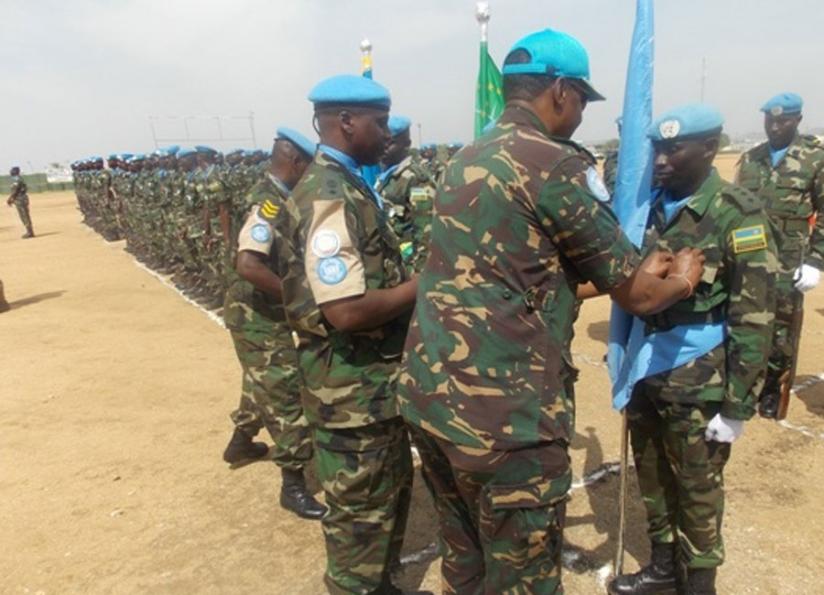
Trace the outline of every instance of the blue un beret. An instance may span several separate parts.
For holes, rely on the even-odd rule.
[[[527,74],[537,74],[576,79],[583,89],[589,102],[606,99],[592,87],[589,81],[590,77],[589,59],[586,49],[577,39],[568,34],[550,29],[545,29],[526,36],[514,44],[509,53],[519,50],[526,51],[530,58],[529,62],[523,63],[504,64],[502,75]]]
[[[779,116],[783,114],[797,114],[801,113],[803,105],[803,100],[798,94],[792,93],[782,93],[773,97],[769,100],[761,107],[761,111],[775,116]]]
[[[202,145],[196,145],[194,150],[198,153],[207,154],[213,154],[217,152],[216,150],[208,146]]]
[[[191,148],[183,148],[178,151],[177,156],[178,158],[182,158],[192,156],[196,154],[196,150]]]
[[[389,91],[384,87],[371,79],[365,77],[353,75],[338,75],[322,80],[309,93],[308,98],[316,107],[344,105],[361,106],[370,106],[388,110],[391,106],[391,99]]]
[[[396,136],[408,130],[411,125],[411,121],[408,117],[399,115],[392,115],[388,121],[388,127],[392,136]]]
[[[307,156],[311,159],[313,158],[316,151],[316,144],[311,141],[306,137],[297,131],[287,127],[279,127],[276,132],[276,138],[290,141]]]
[[[716,135],[721,132],[724,121],[723,117],[717,109],[704,104],[691,104],[675,108],[663,114],[652,123],[647,135],[653,142],[670,141],[693,137],[700,137]]]

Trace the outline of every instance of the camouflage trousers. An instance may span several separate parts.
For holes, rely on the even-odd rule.
[[[332,595],[380,593],[390,585],[390,569],[399,562],[410,502],[413,472],[410,446],[406,427],[400,417],[363,427],[338,429],[315,428],[315,444],[317,475],[325,493],[325,500],[329,510],[321,521],[326,545],[327,563],[324,582]]]
[[[676,543],[680,566],[688,568],[710,568],[720,566],[725,558],[721,530],[724,507],[723,470],[731,452],[731,444],[707,441],[704,436],[708,423],[720,410],[722,402],[707,402],[699,404],[681,404],[658,400],[652,390],[641,383],[635,389],[627,410],[630,439],[641,494],[646,508],[649,539],[655,543]]]
[[[33,232],[32,224],[29,207],[29,199],[21,199],[17,198],[14,202],[18,215],[27,232]]]
[[[300,394],[301,383],[296,361],[297,357],[288,331],[274,333],[268,328],[252,328],[248,326],[240,330],[232,330],[231,334],[237,355],[243,370],[242,393],[239,407],[230,416],[236,427],[250,436],[255,436],[264,425],[274,441],[274,454],[272,458],[280,467],[295,470],[303,468],[312,457],[311,429],[303,413]]]
[[[439,516],[442,563],[442,588],[444,594],[479,595],[535,593],[546,594],[563,593],[561,578],[561,559],[567,495],[572,478],[566,444],[559,442],[551,442],[510,451],[497,451],[464,447],[442,440],[416,427],[411,427],[410,431],[423,461],[423,476],[433,498]]]
[[[776,298],[776,306],[773,342],[767,365],[767,375],[765,381],[763,394],[777,393],[780,385],[780,377],[794,365],[797,354],[794,349],[795,338],[791,331],[792,320],[796,310],[803,307],[803,294],[794,288],[793,276],[796,266],[783,263],[776,278],[775,294]]]

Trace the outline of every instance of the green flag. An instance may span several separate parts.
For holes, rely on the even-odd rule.
[[[488,51],[486,41],[482,41],[480,47],[480,60],[476,91],[475,120],[474,134],[476,139],[480,136],[487,125],[499,117],[503,110],[504,104],[502,89],[502,77],[500,71]]]

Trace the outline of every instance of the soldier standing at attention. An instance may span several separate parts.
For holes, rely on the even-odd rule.
[[[325,584],[332,594],[401,593],[390,581],[390,568],[398,563],[411,495],[412,463],[407,431],[396,407],[396,381],[409,314],[414,305],[417,282],[406,277],[396,236],[389,226],[381,198],[361,175],[360,166],[377,164],[390,138],[387,123],[391,97],[385,88],[368,78],[345,74],[321,81],[310,93],[321,141],[317,155],[292,193],[300,214],[297,252],[304,262],[297,260],[283,291],[287,313],[300,339],[299,366],[304,376],[304,411],[314,430],[314,444],[319,478],[330,510],[322,519],[327,555]]]
[[[430,254],[420,278],[416,310],[407,340],[399,387],[400,406],[422,458],[424,476],[439,515],[444,593],[559,593],[565,504],[572,477],[567,450],[573,433],[575,370],[570,353],[578,285],[588,281],[612,296],[625,311],[654,313],[688,296],[702,272],[700,252],[686,250],[676,256],[655,254],[639,267],[640,258],[604,202],[608,197],[587,151],[569,139],[579,125],[587,102],[604,99],[590,86],[588,54],[582,45],[570,35],[547,29],[522,38],[510,51],[503,65],[504,112],[492,129],[450,161],[435,201]]]
[[[798,337],[793,336],[791,327],[794,316],[803,306],[803,293],[816,287],[820,279],[820,271],[824,266],[824,148],[815,137],[798,134],[798,127],[802,119],[802,98],[792,93],[784,93],[770,99],[761,109],[764,113],[764,125],[768,141],[743,154],[738,167],[736,183],[758,195],[774,227],[779,258],[779,270],[776,286],[776,311],[775,330],[764,389],[760,397],[759,410],[763,417],[776,418],[782,381],[794,367]]]
[[[21,238],[26,239],[34,237],[33,227],[30,215],[29,204],[29,198],[27,192],[27,186],[25,181],[20,174],[20,168],[15,166],[10,169],[11,184],[10,194],[6,202],[10,206],[15,205],[20,219],[27,232]]]
[[[625,363],[630,371],[624,394],[630,395],[627,412],[630,437],[640,490],[647,513],[648,535],[652,545],[651,563],[636,573],[618,576],[610,583],[609,593],[622,595],[666,592],[679,586],[679,594],[715,595],[716,568],[724,562],[724,550],[721,532],[724,502],[723,471],[731,452],[731,444],[742,434],[744,422],[754,416],[757,397],[762,386],[773,331],[776,260],[774,240],[759,198],[746,190],[723,181],[711,164],[718,150],[723,118],[715,109],[699,104],[673,109],[654,122],[649,133],[655,149],[655,187],[643,250],[677,250],[685,246],[701,248],[705,257],[704,272],[691,298],[684,299],[658,314],[634,319]],[[642,344],[652,345],[650,368],[635,374],[650,358],[638,356]]]
[[[247,195],[248,204],[254,206],[238,236],[237,276],[229,286],[224,305],[224,321],[231,334],[243,372],[242,394],[239,407],[230,416],[236,428],[222,458],[230,463],[249,458],[261,458],[268,452],[265,444],[251,441],[264,425],[275,443],[273,460],[282,470],[281,506],[304,518],[320,519],[326,511],[307,490],[303,470],[312,458],[311,430],[303,413],[301,401],[301,376],[297,367],[297,355],[282,301],[282,279],[286,276],[290,259],[294,258],[289,245],[289,232],[297,227],[297,209],[288,197],[314,155],[316,145],[292,129],[280,128],[275,142],[270,169]]]
[[[431,216],[431,207],[436,184],[422,164],[410,154],[411,141],[409,132],[412,121],[403,116],[391,116],[388,123],[389,130],[392,136],[381,162],[384,169],[376,181],[376,190],[385,200],[391,224],[402,245],[410,245],[410,256],[420,267],[425,259],[428,234],[428,220]]]

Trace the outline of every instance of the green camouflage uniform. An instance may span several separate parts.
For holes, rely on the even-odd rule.
[[[10,196],[21,221],[28,233],[32,233],[32,223],[29,210],[29,198],[27,192],[27,186],[25,181],[20,175],[11,177]]]
[[[231,199],[218,166],[213,164],[204,170],[199,179],[197,189],[203,201],[203,208],[207,211],[209,219],[209,248],[203,252],[204,265],[208,273],[212,290],[222,298],[225,289],[227,260],[229,252],[229,247],[222,230],[220,214],[225,208],[228,215]]]
[[[365,182],[320,151],[294,190],[293,199],[300,210],[300,226],[295,253],[299,255],[283,288],[288,316],[300,338],[299,365],[305,380],[304,409],[314,432],[318,476],[324,490],[329,511],[322,520],[327,552],[326,584],[331,593],[372,593],[389,586],[389,566],[398,562],[411,494],[412,466],[407,431],[398,414],[396,402],[396,378],[408,321],[406,316],[365,332],[342,332],[324,321],[317,305],[362,294],[367,290],[398,286],[406,277],[395,235]]]
[[[556,593],[562,590],[560,577],[565,501],[572,477],[566,450],[573,434],[575,370],[570,352],[579,283],[591,281],[603,292],[624,283],[638,264],[638,254],[619,228],[613,213],[590,191],[587,180],[593,175],[594,158],[574,142],[551,137],[531,110],[509,106],[493,129],[452,158],[436,196],[430,256],[420,277],[416,313],[407,339],[405,361],[399,384],[399,400],[421,454],[424,474],[440,517],[444,593]]]
[[[736,179],[736,183],[758,195],[774,227],[779,258],[779,269],[776,286],[776,310],[775,331],[764,394],[777,393],[781,376],[791,369],[797,356],[793,347],[797,338],[791,335],[791,324],[795,311],[803,307],[803,294],[794,288],[793,275],[798,267],[805,263],[824,271],[824,148],[815,137],[797,135],[783,159],[773,168],[768,143],[757,146],[743,155],[739,163]],[[811,227],[812,217],[818,218]]]
[[[657,249],[676,252],[685,247],[701,248],[705,257],[704,274],[693,296],[654,316],[644,318],[649,333],[682,325],[726,321],[726,340],[704,356],[675,369],[642,380],[636,386],[627,410],[630,435],[641,494],[647,511],[649,537],[653,543],[676,544],[681,566],[689,568],[713,568],[723,563],[724,553],[721,529],[724,502],[723,470],[731,452],[731,444],[705,440],[707,425],[718,412],[728,419],[747,420],[754,415],[757,396],[762,385],[773,327],[775,274],[777,265],[773,236],[759,199],[750,192],[725,182],[715,170],[668,224],[660,200],[654,203],[644,245],[647,252]]]
[[[617,178],[617,174],[619,150],[617,148],[607,152],[603,166],[603,182],[611,196],[614,195]]]
[[[411,269],[420,271],[428,254],[429,236],[431,229],[432,206],[436,184],[424,166],[410,155],[397,164],[389,175],[379,177],[376,183],[376,190],[386,200],[391,224],[400,241],[404,254],[407,244],[411,252],[406,259],[411,263]]]
[[[263,425],[267,428],[275,444],[273,460],[282,467],[296,470],[302,468],[312,457],[311,433],[301,403],[301,379],[297,366],[297,355],[288,322],[282,305],[235,274],[226,294],[224,305],[224,321],[231,334],[243,372],[242,394],[239,407],[230,415],[236,427],[250,436],[255,436]],[[288,239],[291,231],[297,228],[297,209],[289,198],[288,189],[268,173],[250,192],[246,200],[254,206],[238,237],[239,249],[252,251],[266,256],[272,271],[282,279],[286,276],[290,260],[294,259]]]

